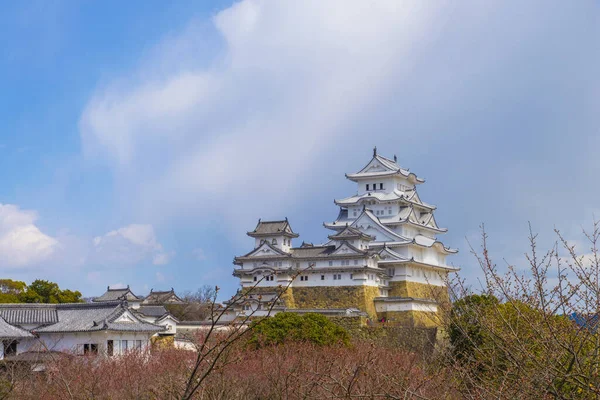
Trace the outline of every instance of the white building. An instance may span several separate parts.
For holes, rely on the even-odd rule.
[[[57,304],[0,304],[0,359],[18,356],[25,353],[32,354],[47,354],[51,352],[73,352],[77,354],[103,354],[107,356],[122,354],[131,350],[143,351],[150,345],[150,338],[155,334],[163,331],[164,327],[143,321],[139,318],[121,300],[116,302]]]
[[[408,325],[431,325],[426,319],[437,312],[437,302],[447,299],[446,277],[448,273],[458,269],[446,264],[446,256],[457,252],[437,241],[437,235],[445,233],[446,229],[438,227],[434,214],[436,207],[421,201],[416,188],[425,182],[412,172],[399,166],[395,156],[393,160],[382,156],[374,149],[372,159],[359,171],[345,176],[357,184],[355,195],[334,201],[340,208],[339,217],[323,226],[333,231],[326,243],[316,246],[304,243],[298,247],[293,247],[292,240],[299,236],[293,231],[288,221],[259,221],[255,229],[247,234],[254,239],[254,249],[245,255],[235,258],[234,276],[240,277],[241,295],[252,289],[252,294],[247,296],[240,312],[262,314],[280,286],[290,287],[272,311],[291,309],[315,309],[319,310],[357,308],[374,318],[399,321]]]
[[[137,316],[140,320],[164,327],[164,330],[155,334],[161,336],[174,336],[177,331],[178,319],[173,316],[165,307],[165,305],[172,304],[184,304],[183,300],[176,295],[173,288],[169,291],[157,291],[151,290],[148,296],[144,297],[140,297],[134,294],[128,285],[126,288],[113,288],[107,287],[107,291],[102,295],[93,299],[93,303],[100,303],[120,301],[126,301],[129,308],[132,313]]]

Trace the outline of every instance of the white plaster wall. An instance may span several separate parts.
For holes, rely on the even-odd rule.
[[[408,311],[437,312],[437,306],[433,304],[429,304],[413,302],[395,302],[376,302],[375,307],[377,312]]]
[[[40,333],[38,338],[22,340],[17,346],[17,353],[20,354],[27,351],[39,351],[47,349],[55,351],[72,352],[77,352],[79,344],[97,344],[99,353],[106,354],[107,340],[114,340],[114,355],[119,354],[120,347],[116,340],[126,340],[131,341],[128,346],[132,349],[135,349],[135,340],[142,340],[142,350],[148,349],[151,333],[130,333],[108,332],[88,332],[86,333],[68,333],[60,334]]]

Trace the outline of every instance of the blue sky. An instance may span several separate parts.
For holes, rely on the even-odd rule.
[[[385,156],[398,155],[399,163],[427,179],[420,191],[423,200],[438,205],[437,220],[450,231],[440,239],[461,251],[452,261],[463,268],[462,275],[474,283],[478,272],[466,241],[477,243],[479,224],[486,223],[495,259],[521,265],[530,221],[546,248],[554,242],[553,228],[559,228],[585,252],[579,231],[599,213],[600,79],[600,6],[598,2],[452,2],[270,1],[110,2],[27,1],[0,5],[0,267],[4,277],[23,280],[48,279],[90,295],[100,294],[107,285],[130,284],[137,292],[174,287],[180,292],[218,283],[227,298],[238,286],[231,274],[233,256],[248,252],[253,241],[244,235],[259,219],[288,217],[301,240],[323,242],[327,234],[321,223],[338,215],[332,199],[354,194],[354,185],[343,177],[366,164],[375,144]]]

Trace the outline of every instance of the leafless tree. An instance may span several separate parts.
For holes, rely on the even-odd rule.
[[[530,250],[526,255],[527,267],[522,269],[508,264],[502,273],[491,258],[488,246],[488,237],[483,226],[481,251],[471,249],[484,275],[481,290],[475,291],[459,278],[452,281],[451,288],[454,305],[443,312],[444,322],[452,345],[445,354],[446,366],[456,373],[459,391],[467,398],[600,398],[599,356],[600,340],[597,328],[600,305],[600,261],[598,251],[600,224],[595,220],[591,232],[583,231],[590,249],[581,255],[557,229],[557,241],[549,251],[539,252],[537,237],[530,228],[529,241]]]

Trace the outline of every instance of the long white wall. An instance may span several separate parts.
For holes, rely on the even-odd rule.
[[[101,332],[69,333],[60,334],[40,333],[38,338],[31,338],[18,341],[17,348],[17,354],[29,351],[42,351],[47,350],[78,353],[82,353],[84,344],[97,344],[99,354],[106,354],[108,340],[113,340],[113,355],[121,354],[125,352],[124,346],[122,346],[122,341],[127,341],[127,349],[132,350],[137,349],[141,344],[141,350],[146,350],[150,344],[151,333],[129,333],[107,332]],[[0,354],[4,357],[4,350]]]

